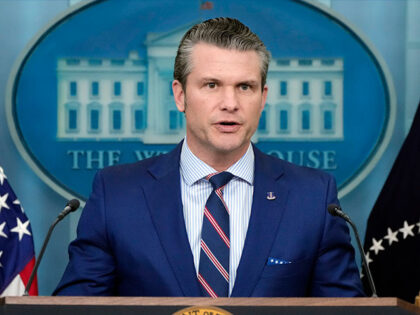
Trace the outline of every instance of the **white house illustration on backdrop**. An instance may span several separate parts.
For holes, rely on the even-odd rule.
[[[186,31],[192,24],[164,33],[148,33],[144,44],[147,49],[146,59],[141,59],[136,51],[131,51],[127,59],[99,58],[59,58],[57,67],[58,103],[57,139],[78,141],[103,140],[138,140],[145,143],[166,144],[179,142],[185,136],[185,124],[183,114],[177,111],[173,98],[171,86],[174,61],[178,44]],[[258,129],[253,138],[253,142],[264,141],[316,141],[343,140],[343,60],[339,58],[273,58],[270,64],[267,80],[269,90],[266,105],[261,117]]]

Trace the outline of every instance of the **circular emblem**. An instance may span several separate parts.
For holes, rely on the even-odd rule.
[[[198,315],[232,315],[232,313],[226,311],[218,307],[210,306],[195,306],[191,307],[187,307],[172,314],[175,315],[193,315],[191,314]]]
[[[262,151],[297,164],[320,169],[332,173],[337,179],[340,197],[348,193],[362,181],[377,163],[389,142],[395,119],[395,95],[389,73],[382,59],[364,37],[343,19],[324,6],[304,1],[265,1],[264,6],[252,0],[232,0],[228,4],[221,0],[182,3],[174,1],[125,0],[123,6],[119,0],[104,0],[79,3],[55,20],[32,41],[16,64],[9,80],[6,105],[9,128],[20,153],[41,178],[64,197],[86,199],[90,191],[90,184],[97,169],[118,163],[132,162],[168,152],[185,136],[185,121],[183,114],[177,111],[173,98],[171,87],[174,59],[179,40],[191,26],[203,20],[218,16],[231,16],[239,19],[260,36],[272,54],[267,80],[269,92],[266,105],[253,141]]]

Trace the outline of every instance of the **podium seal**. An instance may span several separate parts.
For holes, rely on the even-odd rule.
[[[217,307],[203,306],[194,306],[192,307],[188,307],[174,313],[172,314],[175,315],[232,315],[232,313],[228,312],[227,311]]]

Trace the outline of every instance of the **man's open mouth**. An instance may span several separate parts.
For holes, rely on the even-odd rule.
[[[237,132],[240,128],[241,124],[239,122],[233,121],[220,121],[215,125],[220,132],[225,133],[233,133]]]
[[[222,125],[231,126],[239,124],[236,122],[228,122],[224,121],[219,123]]]

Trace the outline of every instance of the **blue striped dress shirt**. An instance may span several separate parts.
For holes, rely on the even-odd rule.
[[[237,268],[241,257],[250,217],[253,195],[254,167],[254,153],[251,144],[244,156],[228,169],[226,170],[234,175],[233,179],[225,186],[223,196],[230,212],[230,263],[229,294],[231,294],[235,281]],[[180,160],[181,188],[183,211],[188,237],[193,255],[195,267],[198,275],[200,252],[200,245],[202,224],[205,204],[212,191],[212,185],[204,178],[209,174],[217,171],[202,161],[191,152],[185,139],[181,152]]]

